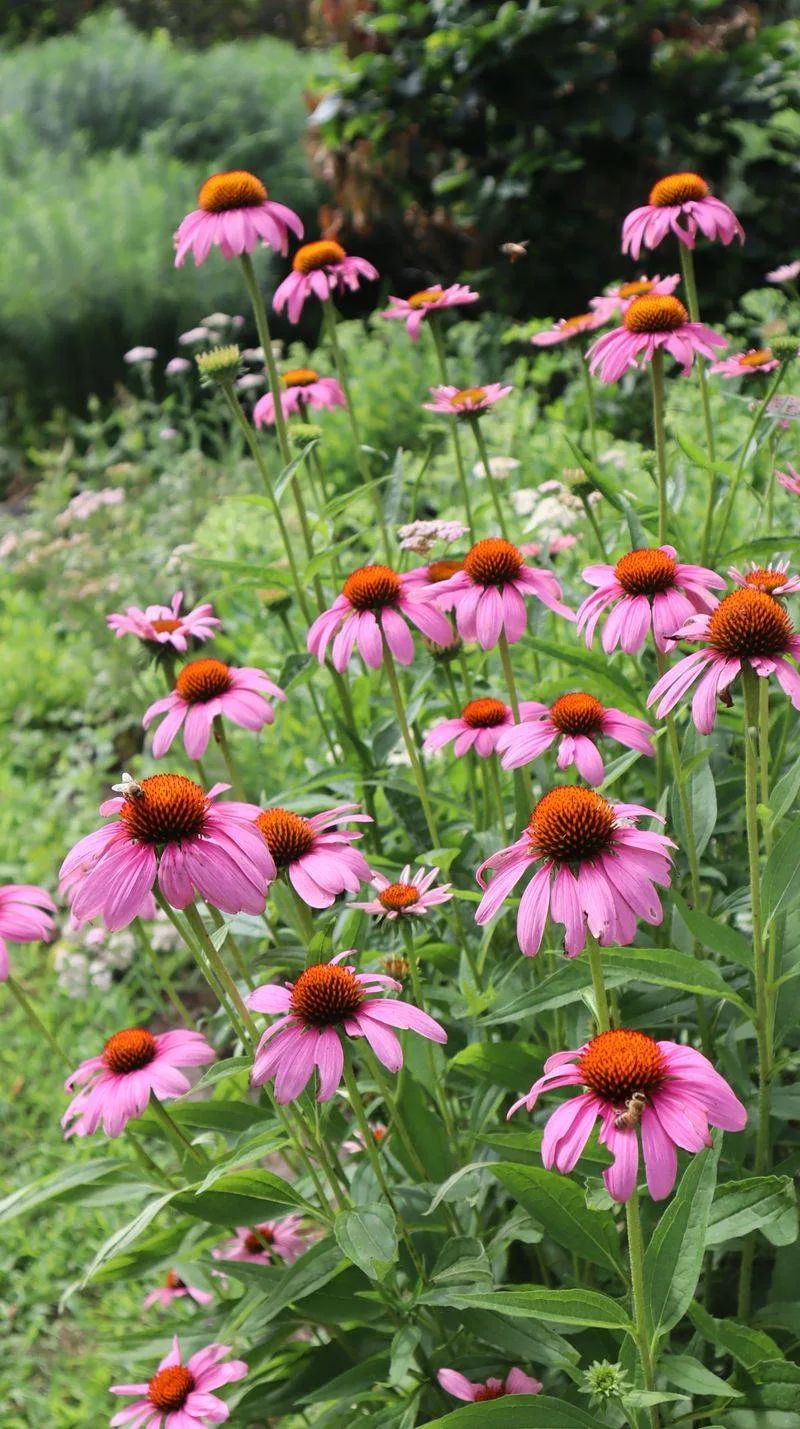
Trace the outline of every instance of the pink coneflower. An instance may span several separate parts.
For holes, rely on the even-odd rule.
[[[432,727],[425,736],[423,747],[424,753],[432,753],[453,740],[455,757],[462,757],[472,748],[479,757],[487,758],[496,751],[501,736],[514,722],[511,707],[498,699],[482,697],[468,702],[458,717],[447,719]],[[521,702],[520,713],[523,719],[539,708],[534,702]]]
[[[252,822],[259,812],[258,806],[235,802],[213,803],[229,785],[218,783],[207,794],[197,783],[179,774],[157,774],[129,784],[129,792],[103,802],[99,813],[119,817],[80,840],[66,857],[60,869],[60,891],[66,895],[78,926],[100,915],[109,931],[119,930],[152,908],[151,894],[156,882],[165,899],[175,908],[185,909],[197,894],[226,913],[263,913],[268,885],[276,876],[276,867],[264,841]]]
[[[729,1086],[703,1054],[693,1048],[668,1041],[658,1041],[637,1030],[617,1029],[603,1032],[581,1047],[553,1054],[544,1064],[544,1074],[508,1112],[509,1117],[524,1105],[531,1112],[540,1093],[568,1086],[584,1086],[588,1090],[562,1104],[548,1119],[541,1144],[544,1167],[568,1174],[576,1165],[599,1116],[601,1124],[598,1140],[614,1156],[614,1164],[602,1173],[611,1198],[624,1203],[636,1190],[639,1155],[638,1125],[640,1129],[648,1190],[655,1201],[670,1195],[677,1176],[677,1147],[693,1154],[712,1144],[708,1124],[730,1131],[743,1130],[748,1114]]]
[[[117,1137],[129,1121],[142,1115],[153,1092],[161,1101],[181,1096],[190,1090],[191,1083],[179,1068],[204,1065],[214,1060],[214,1051],[202,1034],[181,1029],[155,1035],[140,1026],[118,1031],[106,1041],[102,1054],[85,1060],[65,1081],[65,1091],[72,1092],[76,1086],[81,1088],[68,1107],[61,1121],[66,1137],[91,1135],[101,1123],[108,1137]]]
[[[213,1302],[213,1295],[201,1289],[186,1284],[177,1274],[174,1270],[170,1270],[163,1284],[153,1289],[146,1297],[142,1307],[146,1309],[157,1302],[167,1309],[176,1298],[191,1297],[198,1305],[207,1306]]]
[[[259,1264],[271,1264],[277,1259],[291,1265],[306,1248],[307,1240],[300,1230],[302,1219],[300,1215],[291,1215],[281,1220],[264,1222],[252,1227],[238,1227],[234,1238],[213,1250],[212,1254],[215,1259],[230,1261],[241,1261]]]
[[[727,378],[732,378],[751,375],[756,372],[769,372],[778,367],[778,360],[774,358],[771,349],[767,348],[750,349],[745,352],[727,358],[710,366],[709,370],[710,374],[718,374]]]
[[[711,196],[708,184],[697,174],[685,172],[670,175],[656,182],[650,192],[648,204],[631,211],[624,220],[622,231],[622,251],[638,259],[643,246],[653,250],[671,231],[689,250],[694,248],[698,229],[709,240],[718,240],[727,246],[737,235],[740,242],[744,242],[744,230],[732,210],[721,201]]]
[[[204,262],[213,246],[218,246],[226,259],[251,253],[262,244],[284,255],[288,252],[289,230],[300,240],[303,236],[303,225],[298,215],[286,206],[269,199],[266,188],[258,178],[246,171],[235,170],[215,174],[204,182],[198,194],[198,207],[184,218],[174,236],[176,268],[182,266],[188,253],[192,253],[198,267]]]
[[[795,495],[800,495],[800,473],[791,464],[787,464],[789,469],[785,472],[776,470],[775,474],[779,484]]]
[[[517,918],[517,936],[522,953],[532,957],[539,951],[548,915],[565,928],[564,952],[573,957],[584,949],[587,929],[602,945],[631,943],[636,935],[637,916],[653,926],[661,923],[663,912],[654,884],[669,887],[672,842],[662,834],[635,828],[638,818],[661,818],[640,804],[612,803],[594,791],[580,786],[561,786],[551,790],[537,802],[525,831],[515,843],[491,856],[476,871],[480,886],[487,888],[484,870],[491,869],[493,876],[474,918],[481,927],[494,917],[515,885],[535,865],[539,865],[520,901]]]
[[[249,996],[247,1005],[255,1011],[280,1015],[262,1037],[257,1050],[251,1080],[258,1087],[274,1076],[276,1101],[283,1105],[300,1096],[317,1067],[319,1074],[317,1100],[322,1103],[334,1096],[342,1077],[344,1053],[342,1037],[365,1037],[380,1062],[395,1074],[403,1064],[402,1047],[392,1028],[408,1028],[439,1044],[448,1041],[445,1030],[422,1010],[400,1001],[379,995],[386,988],[401,990],[401,983],[383,974],[357,973],[354,966],[340,962],[354,953],[348,949],[327,962],[306,967],[293,984],[262,986]]]
[[[423,403],[423,408],[436,414],[462,418],[468,418],[484,413],[513,390],[513,386],[495,383],[461,389],[448,385],[435,386],[430,389],[433,401],[428,403]]]
[[[442,1388],[459,1400],[470,1402],[486,1402],[510,1395],[531,1394],[538,1394],[543,1387],[541,1382],[527,1375],[515,1366],[503,1380],[491,1376],[486,1382],[472,1382],[459,1372],[449,1368],[443,1368],[438,1372],[437,1379]]]
[[[727,347],[727,340],[703,324],[690,321],[688,311],[676,296],[668,296],[636,298],[625,310],[621,326],[606,334],[593,343],[586,354],[591,374],[599,373],[600,380],[607,383],[616,382],[628,369],[640,367],[651,360],[655,351],[662,348],[668,352],[682,365],[684,374],[689,372],[696,352],[712,359],[715,355],[714,349]]]
[[[680,639],[705,642],[702,648],[683,658],[660,678],[648,696],[647,706],[656,705],[656,714],[661,718],[673,709],[701,675],[692,703],[692,716],[697,729],[704,734],[710,733],[714,726],[718,694],[727,689],[746,666],[762,679],[774,674],[795,708],[800,710],[800,676],[787,657],[800,662],[800,638],[782,604],[763,589],[746,586],[724,597],[709,614],[692,615],[676,633]]]
[[[775,269],[770,271],[765,275],[767,281],[777,284],[791,282],[800,276],[800,258],[784,265],[780,265]]]
[[[318,909],[331,907],[337,895],[346,891],[357,892],[361,884],[370,878],[369,866],[360,851],[350,846],[362,835],[336,827],[341,822],[372,822],[370,815],[356,812],[361,806],[352,802],[306,818],[284,808],[275,807],[260,812],[255,821],[279,872],[284,871],[298,896],[310,907]]]
[[[274,710],[267,696],[283,701],[287,696],[261,669],[254,667],[233,667],[217,659],[208,658],[190,661],[179,671],[173,693],[154,702],[145,712],[142,723],[147,730],[156,716],[166,714],[153,739],[154,758],[161,758],[168,751],[182,727],[186,752],[191,759],[200,759],[206,751],[215,717],[223,717],[240,727],[254,731],[274,722]]]
[[[56,910],[55,902],[47,891],[35,885],[8,884],[0,886],[0,982],[6,981],[9,975],[9,961],[6,940],[17,942],[50,941],[56,928],[52,915]]]
[[[289,321],[294,324],[298,322],[306,299],[313,295],[323,302],[337,291],[357,290],[361,279],[376,280],[379,275],[374,265],[360,257],[348,255],[336,240],[323,239],[302,245],[295,254],[292,263],[292,271],[279,286],[273,297],[273,308],[280,314],[286,306]]]
[[[608,320],[604,315],[596,311],[591,311],[555,321],[551,327],[533,335],[530,340],[532,344],[538,347],[547,347],[565,342],[589,332],[595,331]]]
[[[610,654],[619,644],[626,653],[634,653],[642,647],[651,628],[657,649],[665,651],[674,647],[676,630],[689,616],[700,610],[713,608],[715,599],[711,590],[724,588],[724,580],[708,568],[677,562],[675,547],[666,545],[655,548],[640,548],[625,554],[614,566],[600,563],[587,566],[582,573],[584,579],[597,589],[583,601],[577,612],[576,629],[585,636],[587,646],[591,647],[600,615],[612,606],[602,634],[602,648]]]
[[[606,708],[592,695],[582,692],[571,692],[560,697],[551,705],[529,701],[522,723],[502,729],[498,743],[504,769],[514,769],[531,762],[558,740],[557,766],[561,771],[574,764],[578,772],[589,784],[600,785],[606,776],[603,761],[596,742],[602,735],[630,748],[651,756],[655,753],[651,739],[652,729],[646,721],[629,715],[614,707]]]
[[[337,379],[332,377],[320,377],[315,370],[308,368],[298,368],[283,373],[281,377],[281,409],[285,419],[298,410],[303,414],[309,406],[315,409],[329,409],[346,406],[344,394]],[[260,398],[253,411],[253,418],[257,427],[274,424],[275,418],[274,398],[270,392]]]
[[[456,283],[444,288],[440,285],[435,285],[415,293],[408,298],[389,297],[390,306],[381,315],[388,319],[400,319],[405,321],[408,334],[414,342],[418,341],[422,323],[431,311],[471,304],[479,299],[479,294],[470,289],[468,285]]]
[[[750,562],[745,570],[741,570],[733,566],[728,568],[728,576],[735,584],[760,590],[777,598],[800,591],[800,576],[788,576],[789,562],[788,559],[761,568],[754,562]]]
[[[170,646],[181,653],[187,652],[190,640],[200,643],[213,637],[215,628],[221,626],[221,621],[214,615],[211,603],[201,604],[185,614],[180,613],[184,592],[177,591],[169,606],[151,605],[142,610],[134,606],[128,607],[124,613],[111,613],[106,617],[109,627],[116,632],[118,639],[127,634],[134,635],[145,644],[157,646]]]
[[[603,322],[607,322],[624,313],[635,298],[652,295],[659,296],[672,294],[680,283],[680,274],[674,274],[663,278],[659,274],[651,279],[643,275],[638,279],[610,286],[603,294],[589,300],[591,309],[601,317]]]
[[[462,569],[435,587],[437,603],[445,609],[454,608],[458,632],[464,640],[479,642],[484,650],[496,646],[503,631],[509,644],[519,642],[527,627],[526,596],[533,595],[550,609],[570,620],[574,620],[574,613],[561,602],[561,587],[552,572],[527,565],[520,548],[501,538],[489,538],[477,542],[465,556]]]
[[[175,1336],[171,1351],[162,1359],[155,1374],[148,1382],[111,1386],[110,1392],[117,1395],[136,1396],[135,1402],[116,1414],[110,1422],[111,1429],[124,1425],[131,1429],[202,1429],[205,1425],[223,1423],[229,1416],[229,1409],[212,1391],[245,1377],[249,1368],[243,1360],[231,1360],[226,1364],[220,1363],[230,1352],[230,1347],[222,1344],[211,1344],[191,1356],[186,1365],[182,1365],[179,1341]]]
[[[355,646],[368,667],[378,669],[383,661],[382,633],[394,657],[403,665],[413,661],[413,640],[405,620],[409,621],[435,642],[446,646],[452,638],[452,629],[448,620],[429,601],[427,589],[420,589],[419,579],[413,572],[400,574],[385,565],[370,565],[352,572],[332,606],[313,622],[308,633],[307,648],[323,664],[329,643],[333,638],[332,663],[340,673],[346,668]]]
[[[390,881],[383,873],[373,871],[371,878],[372,885],[377,891],[377,897],[369,901],[355,902],[350,905],[372,915],[394,921],[402,917],[424,915],[430,907],[437,906],[450,901],[453,897],[451,884],[433,885],[439,873],[437,866],[426,873],[424,867],[418,868],[412,878],[410,865],[405,865],[397,881]]]

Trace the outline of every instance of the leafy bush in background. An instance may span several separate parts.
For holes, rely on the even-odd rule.
[[[209,44],[215,41],[274,33],[298,43],[302,38],[308,21],[308,0],[190,0],[122,0],[120,8],[129,22],[146,31],[161,26],[172,35],[198,45]],[[70,31],[88,15],[105,7],[105,0],[51,0],[47,3],[30,4],[30,0],[0,0],[0,34],[15,42],[30,38],[40,38]]]
[[[574,4],[492,4],[479,0],[378,0],[333,34],[356,52],[344,77],[319,105],[320,167],[335,186],[338,205],[349,222],[382,246],[378,265],[406,280],[403,292],[420,286],[419,269],[449,278],[466,269],[494,305],[516,313],[580,313],[597,287],[597,274],[627,271],[619,252],[619,215],[645,201],[654,178],[680,168],[697,167],[742,217],[749,233],[746,250],[721,262],[711,250],[701,263],[702,291],[727,304],[734,293],[759,282],[765,269],[784,259],[800,201],[798,154],[800,79],[800,23],[793,3],[719,4],[717,0],[579,0]],[[532,260],[511,267],[497,253],[501,242],[529,238]]]

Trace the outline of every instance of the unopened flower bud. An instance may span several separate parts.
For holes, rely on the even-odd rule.
[[[442,645],[435,642],[428,637],[423,635],[422,640],[425,647],[435,661],[449,662],[456,658],[463,648],[463,641],[455,630],[451,641],[446,645]]]
[[[800,355],[800,335],[784,334],[773,338],[770,345],[773,356],[781,362],[786,363],[793,361]]]
[[[231,344],[197,354],[195,358],[203,385],[217,384],[230,386],[239,374],[241,355],[238,345]]]

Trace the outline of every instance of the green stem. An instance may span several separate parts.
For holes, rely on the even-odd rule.
[[[386,524],[381,496],[374,484],[365,455],[359,424],[353,403],[346,362],[339,341],[337,327],[337,315],[332,299],[329,294],[323,303],[323,312],[325,327],[330,342],[338,378],[344,395],[353,437],[356,447],[356,459],[363,483],[368,490],[373,501],[378,522],[387,563],[391,565],[391,551],[388,528]]]
[[[132,1149],[137,1160],[145,1171],[152,1175],[159,1183],[169,1185],[173,1184],[172,1180],[154,1161],[142,1145],[129,1122],[125,1128],[125,1137]]]
[[[644,1267],[644,1248],[638,1200],[638,1188],[635,1188],[626,1205],[626,1219],[635,1333],[645,1389],[651,1391],[655,1389],[654,1369],[648,1320]],[[660,1419],[657,1405],[650,1405],[649,1412],[651,1429],[660,1429]]]
[[[520,706],[507,638],[504,630],[501,629],[498,646],[510,703],[515,724],[520,724]],[[515,769],[514,774],[515,801],[518,824],[523,825],[527,822],[530,812],[531,801],[529,787],[522,769]]]
[[[585,354],[581,354],[580,361],[584,382],[587,405],[587,412],[590,440],[590,451],[593,462],[597,464],[597,445],[594,391],[591,376]]]
[[[465,467],[458,425],[458,419],[454,416],[451,420],[452,440],[458,478],[465,510],[471,541],[475,543],[476,537]],[[443,336],[437,314],[431,312],[428,316],[428,326],[434,343],[442,384],[449,385],[448,381],[447,362]]]
[[[750,448],[769,404],[775,394],[789,367],[789,363],[782,363],[754,415],[748,432],[740,452],[738,463],[727,494],[719,525],[719,532],[712,557],[712,563],[716,564],[722,550],[725,536],[732,512],[735,499],[742,476]]]
[[[493,752],[486,761],[489,771],[489,776],[494,795],[499,821],[500,831],[504,838],[508,835],[502,791],[499,773],[499,762],[497,754]]]
[[[431,804],[424,772],[417,753],[408,723],[394,659],[383,630],[380,630],[383,644],[384,665],[404,743],[408,754],[431,841],[432,848],[440,848],[441,844],[437,827]]]
[[[163,957],[159,958],[151,943],[141,918],[136,916],[133,924],[143,949],[169,1001],[187,1028],[196,1030],[195,1024],[188,1010],[179,995],[164,965]]]
[[[493,502],[501,533],[505,539],[510,540],[496,482],[491,473],[490,461],[478,416],[474,415],[469,418],[481,462],[483,466],[491,498]]]
[[[315,935],[313,916],[310,909],[287,879],[287,883],[297,915],[301,933],[301,938],[305,940],[307,954],[311,942]]]
[[[247,802],[243,784],[232,754],[222,717],[218,715],[214,717],[213,726],[214,738],[221,752],[235,797],[240,802]]]
[[[72,1061],[56,1039],[39,1016],[30,1000],[14,977],[9,975],[5,984],[34,1028],[44,1039],[68,1069],[72,1070]]]
[[[170,1115],[154,1091],[150,1092],[150,1108],[155,1118],[161,1126],[167,1138],[177,1153],[180,1161],[186,1155],[198,1164],[201,1170],[205,1170],[208,1164],[208,1160],[203,1152],[192,1144],[183,1131]]]
[[[213,905],[207,904],[209,915],[217,930],[224,927],[226,931],[226,939],[223,945],[229,948],[241,977],[252,992],[255,985],[251,977],[243,954],[237,940],[234,935],[229,924],[227,924],[222,914]]]
[[[698,355],[697,368],[706,439],[710,464],[708,496],[701,546],[701,563],[705,565],[708,559],[716,500],[717,485],[714,429],[710,406],[706,370],[702,359]],[[684,244],[679,243],[681,265],[690,318],[693,323],[700,322],[700,313],[694,266],[693,251]]]
[[[260,344],[264,353],[264,359],[275,409],[275,425],[284,467],[292,460],[281,400],[282,388],[272,347],[272,343],[266,311],[261,292],[256,276],[251,256],[247,253],[240,255],[243,273],[255,319]]]
[[[587,929],[587,951],[592,980],[597,1026],[598,1033],[608,1031],[611,1025],[608,1001],[604,983],[600,949],[595,937]]]
[[[663,546],[667,535],[667,480],[666,441],[664,417],[664,368],[663,349],[655,348],[650,365],[652,392],[653,426],[658,480],[658,544]]]
[[[580,498],[590,524],[591,525],[603,559],[606,563],[608,560],[608,553],[598,521],[587,495],[581,494]]]
[[[224,989],[236,1014],[237,1029],[245,1046],[254,1051],[258,1038],[257,1029],[236,985],[218,951],[215,947],[207,931],[204,923],[195,905],[191,902],[184,911],[184,915],[198,942],[201,946],[217,980]]]
[[[427,1011],[423,992],[410,917],[404,917],[401,913],[399,921],[409,966],[414,1002],[420,1010]],[[454,1146],[457,1140],[457,1132],[439,1075],[432,1044],[426,1038],[425,1043],[432,1082],[432,1091],[450,1140],[450,1144]]]

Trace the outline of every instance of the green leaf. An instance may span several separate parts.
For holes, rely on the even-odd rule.
[[[259,1328],[269,1323],[290,1306],[305,1300],[339,1275],[345,1263],[339,1246],[329,1236],[311,1247],[290,1266],[282,1269],[233,1261],[226,1263],[226,1272],[250,1285],[264,1290],[266,1299],[254,1311],[253,1319],[257,1319]],[[271,1272],[268,1279],[264,1275],[248,1277],[240,1273],[244,1271]],[[239,1314],[238,1306],[234,1313]]]
[[[765,925],[769,923],[779,911],[790,909],[800,896],[800,880],[797,875],[800,870],[800,817],[790,826],[776,844],[766,863],[762,885],[762,908]]]
[[[259,1169],[230,1173],[220,1178],[212,1190],[202,1192],[198,1189],[178,1193],[175,1199],[176,1208],[193,1217],[223,1226],[250,1225],[286,1214],[287,1210],[301,1210],[319,1220],[319,1210],[301,1196],[286,1182],[272,1173]]]
[[[782,1411],[787,1414],[800,1409],[800,1365],[786,1360],[782,1355],[775,1360],[760,1363],[757,1375],[759,1383],[756,1393],[749,1396],[751,1405],[755,1403],[767,1409]],[[794,1416],[800,1421],[800,1413]]]
[[[407,1378],[409,1371],[415,1363],[415,1357],[421,1337],[421,1331],[417,1326],[405,1325],[396,1332],[392,1340],[390,1356],[389,1383],[396,1387],[401,1386]]]
[[[708,752],[704,750],[700,763],[689,768],[697,754],[694,741],[701,738],[691,724],[681,750],[684,767],[678,772],[688,800],[697,853],[699,857],[706,848],[715,827],[717,816],[717,804],[715,780],[710,768]],[[670,793],[670,805],[673,835],[680,847],[687,847],[687,833],[679,787],[673,782]]]
[[[262,1159],[268,1155],[277,1151],[287,1144],[288,1136],[280,1129],[273,1128],[260,1131],[239,1141],[232,1151],[215,1162],[198,1188],[201,1193],[207,1191],[223,1176],[253,1161]]]
[[[286,656],[278,676],[277,684],[287,693],[315,663],[316,657],[305,651],[290,651]]]
[[[644,711],[641,694],[633,684],[617,669],[608,656],[596,654],[584,650],[574,649],[567,651],[561,646],[536,636],[527,641],[531,648],[573,668],[584,669],[605,684],[609,684],[618,690],[632,706],[640,712]]]
[[[15,1191],[0,1201],[0,1224],[28,1214],[40,1206],[52,1201],[64,1203],[79,1197],[86,1186],[100,1182],[107,1182],[117,1174],[123,1179],[130,1179],[130,1164],[124,1161],[108,1157],[82,1162],[46,1176]]]
[[[716,965],[710,961],[703,961],[691,955],[672,949],[630,947],[625,949],[607,948],[601,949],[603,968],[627,973],[626,981],[634,979],[657,985],[675,988],[698,995],[721,998],[732,1003],[750,1016],[750,1010],[742,998],[729,987]]]
[[[428,1104],[425,1093],[418,1083],[409,1075],[404,1074],[401,1079],[399,1095],[397,1099],[398,1111],[408,1131],[411,1142],[416,1152],[416,1157],[412,1157],[398,1134],[392,1137],[392,1152],[404,1167],[412,1180],[417,1182],[421,1179],[420,1162],[427,1180],[437,1184],[449,1177],[453,1168],[453,1158],[447,1139],[442,1133],[442,1123]]]
[[[713,1147],[695,1154],[684,1173],[675,1194],[656,1227],[645,1254],[644,1271],[649,1298],[649,1320],[654,1336],[665,1333],[682,1318],[691,1302],[701,1270],[706,1232],[722,1141],[721,1133],[717,1133]]]
[[[492,1273],[487,1253],[480,1241],[469,1237],[452,1237],[446,1241],[437,1258],[430,1276],[430,1282],[438,1285],[453,1286],[462,1285],[467,1288],[480,1288],[480,1282],[486,1282],[485,1288],[490,1290],[492,1283]]]
[[[519,1088],[531,1084],[538,1074],[541,1058],[536,1048],[530,1044],[506,1042],[488,1043],[474,1042],[464,1048],[448,1061],[448,1069],[460,1069],[482,1081],[500,1087],[509,1092],[517,1092]]]
[[[512,1317],[531,1318],[562,1326],[576,1328],[592,1327],[633,1332],[631,1322],[625,1310],[620,1304],[609,1297],[594,1291],[578,1289],[563,1289],[553,1290],[536,1287],[501,1289],[488,1293],[464,1294],[447,1291],[429,1291],[421,1297],[423,1303],[451,1305],[455,1308],[481,1309]]]
[[[705,949],[720,953],[726,958],[751,971],[753,967],[753,957],[751,945],[737,930],[702,911],[690,907],[674,887],[670,895],[675,909],[680,919]]]
[[[175,1191],[169,1191],[148,1202],[133,1219],[113,1232],[96,1253],[80,1282],[80,1288],[84,1287],[90,1282],[101,1266],[113,1256],[118,1256],[133,1245],[157,1216],[175,1197]]]
[[[728,1353],[751,1374],[762,1362],[780,1358],[781,1352],[775,1341],[763,1331],[744,1325],[732,1318],[715,1319],[698,1302],[692,1302],[688,1308],[688,1314],[697,1331],[705,1341]]]
[[[522,1395],[505,1397],[500,1400],[466,1406],[428,1423],[427,1429],[597,1429],[598,1420],[582,1409],[555,1398],[540,1394],[536,1396]]]
[[[688,458],[696,465],[708,471],[712,471],[713,467],[708,454],[683,431],[680,426],[676,426],[674,432],[677,442]]]
[[[397,1259],[398,1245],[395,1216],[390,1206],[384,1203],[377,1203],[350,1210],[341,1210],[336,1216],[334,1223],[334,1233],[341,1249],[348,1259],[373,1280],[383,1280]]]
[[[747,1234],[759,1228],[773,1245],[792,1244],[798,1235],[797,1198],[793,1180],[788,1176],[754,1177],[722,1184],[717,1187],[711,1207],[705,1241],[707,1248]]]
[[[521,1017],[530,1017],[535,1014],[581,1001],[584,990],[591,986],[591,975],[586,958],[564,960],[556,970],[508,1002],[499,1004],[493,1012],[481,1019],[483,1026],[494,1026],[512,1022],[516,1025]],[[606,985],[609,990],[628,980],[627,975],[621,970],[606,977]]]
[[[491,1172],[552,1239],[581,1258],[625,1276],[620,1254],[618,1234],[611,1213],[588,1210],[582,1188],[569,1178],[538,1167],[499,1163],[491,1166]]]
[[[544,1323],[531,1320],[515,1320],[507,1316],[476,1310],[461,1310],[461,1316],[466,1331],[473,1334],[481,1341],[497,1350],[512,1363],[527,1363],[537,1365],[551,1365],[561,1368],[576,1364],[581,1354],[568,1340]]]
[[[769,799],[769,806],[776,822],[782,819],[790,810],[800,792],[800,760],[796,760],[791,765],[787,772],[776,781]]]
[[[741,1397],[741,1392],[709,1370],[699,1360],[689,1355],[682,1354],[664,1356],[659,1363],[659,1371],[668,1382],[690,1395],[712,1396],[726,1398]]]

